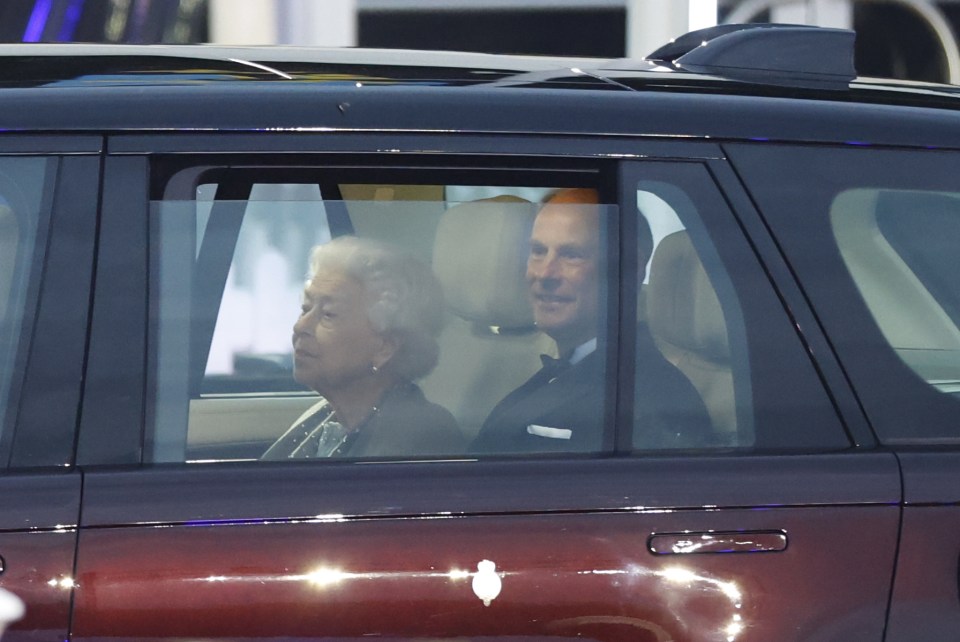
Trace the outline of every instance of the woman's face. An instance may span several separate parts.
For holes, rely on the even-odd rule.
[[[294,375],[297,381],[325,395],[374,375],[373,366],[383,366],[386,342],[383,336],[376,332],[369,321],[363,288],[359,282],[339,271],[322,270],[317,272],[305,288],[301,314],[293,327]]]

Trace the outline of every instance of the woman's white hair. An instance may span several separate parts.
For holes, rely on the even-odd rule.
[[[340,236],[325,244],[314,247],[310,256],[310,278],[321,270],[339,271],[359,282],[366,298],[368,318],[376,331],[391,337],[397,342],[397,351],[385,367],[401,378],[411,380],[425,376],[436,366],[439,350],[436,339],[443,325],[443,297],[441,287],[429,267],[413,256],[383,242],[352,236]]]

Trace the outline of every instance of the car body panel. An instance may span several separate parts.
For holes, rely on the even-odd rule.
[[[5,90],[0,120],[10,130],[61,130],[64,126],[83,131],[116,132],[193,130],[198,131],[272,132],[279,131],[404,131],[437,132],[592,133],[609,136],[682,137],[737,139],[744,137],[744,123],[750,123],[746,137],[752,139],[959,148],[960,142],[953,127],[959,113],[953,110],[893,105],[862,104],[828,100],[808,101],[799,106],[785,99],[704,94],[691,102],[688,95],[672,93],[605,92],[602,104],[590,93],[555,89],[461,89],[422,87],[319,88],[299,85],[287,87],[264,83],[247,86],[170,87],[156,93],[136,87],[107,87],[94,92],[63,89]],[[64,122],[64,106],[73,105],[86,117],[74,123]],[[216,111],[194,109],[196,102],[223,105]],[[890,128],[887,123],[906,114],[910,114],[902,127]],[[497,109],[477,109],[478,104],[496,104]],[[458,114],[473,112],[467,121]]]
[[[145,327],[148,291],[145,270],[146,260],[140,248],[146,243],[147,227],[144,214],[147,206],[143,185],[147,172],[146,163],[140,158],[110,158],[105,159],[104,193],[98,247],[97,278],[102,282],[110,281],[111,286],[97,291],[91,306],[91,327],[83,412],[81,417],[76,456],[79,465],[94,461],[101,463],[127,463],[141,460],[142,438],[139,432],[129,430],[130,422],[138,422],[143,414]]]
[[[68,636],[74,573],[74,561],[80,505],[80,475],[75,472],[61,472],[57,474],[22,474],[0,477],[0,494],[3,498],[0,522],[0,586],[24,600],[29,607],[23,619],[14,623],[3,640],[17,642],[63,639]]]
[[[592,133],[610,135],[782,140],[960,147],[949,124],[956,120],[957,89],[948,85],[901,85],[870,79],[852,83],[846,91],[816,90],[725,81],[711,76],[672,72],[648,62],[495,56],[459,53],[257,48],[17,45],[3,48],[20,71],[6,79],[0,121],[8,130],[140,131],[383,131]],[[899,114],[910,114],[899,128],[889,128],[883,124]],[[198,104],[217,104],[218,109],[195,109]],[[77,110],[63,110],[64,104],[77,105]],[[496,105],[496,109],[478,109],[477,105]]]
[[[947,258],[946,271],[951,281],[956,237],[929,223],[931,212],[944,221],[954,221],[954,209],[944,204],[957,201],[952,157],[937,150],[898,151],[866,149],[859,153],[844,149],[783,148],[777,152],[762,145],[725,146],[780,240],[781,246],[806,291],[875,432],[900,460],[904,491],[903,517],[887,635],[888,640],[955,639],[960,613],[960,542],[956,534],[960,480],[957,473],[956,399],[948,373],[957,360],[950,349],[932,340],[930,353],[940,355],[946,374],[929,375],[920,365],[928,336],[909,320],[896,327],[908,330],[901,337],[892,332],[890,320],[906,312],[921,322],[934,317],[930,311],[948,305],[950,289],[937,291],[922,303],[906,301],[914,291],[926,293],[930,277],[940,269],[936,260],[942,251]],[[884,213],[910,223],[902,228],[913,234],[912,255],[897,244],[897,228],[862,225],[858,235],[829,234],[823,243],[825,226],[855,219],[858,209],[841,197],[869,192],[877,186],[898,195],[948,199],[932,207],[890,206]],[[785,178],[772,189],[770,167],[797,170],[800,165],[815,167],[826,179],[813,190],[801,174],[797,182]],[[895,261],[879,263],[887,278],[877,280],[878,290],[871,290],[865,279],[870,272],[857,270],[879,255]],[[795,195],[806,191],[830,206],[822,209]],[[908,279],[898,280],[889,265],[899,266]],[[829,153],[829,162],[815,163],[813,156]],[[879,292],[892,304],[886,307],[877,304]],[[917,260],[927,260],[927,272],[917,267]],[[872,221],[883,220],[878,206]],[[877,247],[891,248],[888,253],[876,252]],[[865,248],[858,254],[850,249],[855,246]],[[779,203],[775,195],[789,195]]]
[[[724,457],[423,462],[310,465],[221,464],[87,471],[73,631],[75,640],[122,639],[361,636],[372,631],[397,638],[591,636],[595,639],[727,639],[734,630],[737,639],[845,639],[853,629],[879,640],[883,626],[899,519],[900,486],[895,457],[862,453],[746,455]],[[445,136],[354,133],[284,135],[266,144],[282,154],[267,154],[261,135],[112,136],[105,183],[131,190],[148,163],[190,162],[190,152],[203,149],[214,166],[227,158],[235,167],[251,162],[251,151],[264,167],[303,166],[339,167],[376,141],[382,157],[404,168],[443,167],[496,153],[509,158],[685,159],[684,166],[628,160],[619,167],[625,186],[649,176],[697,170],[690,158],[721,160],[720,148],[708,141],[623,141],[593,137]],[[498,596],[485,608],[468,579],[485,559],[495,563],[504,586],[516,585],[517,604]],[[688,537],[719,538],[722,553],[654,555],[650,549],[657,541],[684,542]],[[138,403],[112,415],[105,395],[103,420],[115,428],[81,434],[81,444],[117,441],[104,436],[139,418]],[[134,247],[146,248],[137,233],[103,241],[102,256],[122,256],[136,265]],[[144,195],[133,193],[104,208],[110,216],[135,217]],[[731,599],[743,584],[757,597],[747,613]],[[122,286],[106,291],[117,307],[141,291]],[[765,552],[738,553],[739,547],[770,547],[764,538],[783,538],[786,546]],[[779,594],[754,575],[779,577],[792,591]],[[111,362],[135,370],[140,356],[134,351]],[[848,570],[834,592],[823,589],[839,566]],[[794,588],[811,608],[801,614],[791,607]],[[329,611],[317,607],[317,595],[335,596]],[[859,524],[873,535],[867,544],[855,534]],[[138,310],[124,322],[148,324]],[[248,614],[238,619],[235,604],[248,604]],[[493,608],[508,609],[491,621]],[[711,185],[707,171],[694,173]],[[284,544],[270,545],[273,532]]]
[[[289,466],[238,465],[224,469],[197,467],[89,474],[79,561],[74,640],[237,637],[358,638],[373,632],[398,639],[510,636],[586,635],[595,640],[646,639],[724,640],[742,625],[734,640],[845,639],[853,630],[878,640],[882,630],[899,518],[896,461],[890,456],[825,456],[555,462],[527,461]],[[648,547],[653,534],[679,534],[691,538],[718,533],[739,541],[765,533],[783,533],[789,543],[779,552],[654,555]],[[484,559],[495,562],[503,590],[486,608],[472,590],[470,575]]]
[[[924,451],[899,453],[904,476],[905,502],[902,531],[888,627],[887,639],[893,641],[920,639],[955,639],[960,628],[960,493],[960,476],[957,453]]]

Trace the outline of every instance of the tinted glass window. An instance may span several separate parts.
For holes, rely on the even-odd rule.
[[[151,328],[147,460],[179,462],[337,457],[397,459],[530,454],[754,448],[843,448],[849,443],[789,320],[708,174],[699,166],[643,162],[628,220],[593,187],[564,185],[562,175],[520,185],[501,180],[478,184],[437,174],[435,182],[363,182],[364,170],[331,170],[332,179],[312,183],[304,180],[264,182],[258,178],[240,189],[231,178],[198,179],[193,199],[158,200],[152,204]],[[636,311],[626,316],[623,303],[637,298]]]
[[[605,332],[612,274],[606,249],[616,233],[616,207],[599,203],[596,190],[552,185],[472,185],[455,182],[428,184],[337,182],[335,187],[300,183],[254,183],[247,199],[224,199],[223,185],[200,181],[195,200],[154,201],[150,222],[156,242],[152,260],[151,388],[154,392],[147,447],[149,461],[220,461],[234,459],[459,457],[469,455],[599,451],[612,448],[605,363],[608,351],[615,350]],[[541,397],[520,405],[500,402],[538,373],[547,360],[558,360],[556,376],[576,382],[558,397]],[[554,408],[553,414],[530,414],[530,408]]]
[[[830,206],[831,223],[841,256],[857,288],[885,339],[901,359],[928,384],[947,393],[960,393],[960,286],[955,278],[956,252],[960,244],[960,194],[901,190],[856,188],[839,193]]]
[[[848,448],[850,441],[805,346],[801,328],[789,315],[733,211],[706,166],[689,163],[640,162],[629,164],[636,201],[636,231],[625,232],[632,222],[625,217],[622,241],[636,237],[637,277],[644,280],[639,290],[633,390],[633,449],[638,454],[666,449],[764,451],[830,450]],[[630,299],[631,274],[622,273],[623,299]]]
[[[745,171],[752,189],[809,293],[855,383],[881,439],[892,442],[960,441],[956,418],[960,408],[960,291],[953,273],[960,240],[960,195],[953,169],[958,159],[953,154],[929,151],[912,152],[853,148],[762,147],[734,147],[734,158]]]
[[[43,158],[0,158],[0,432],[0,446],[9,442],[9,428],[15,419],[16,395],[19,385],[18,372],[22,373],[22,361],[26,352],[26,320],[32,316],[32,298],[37,286],[38,272],[35,262],[39,225],[47,213],[44,205],[45,185],[52,168],[53,161]]]
[[[676,186],[665,181],[641,181],[637,189],[638,229],[641,286],[638,309],[634,411],[634,448],[639,450],[754,446],[749,359],[740,303],[708,237],[703,233],[700,215],[689,195]],[[694,238],[702,247],[696,248]],[[694,228],[690,231],[684,221]]]
[[[203,385],[203,392],[261,392],[274,386],[281,391],[291,389],[289,374],[292,370],[291,329],[300,306],[311,248],[329,241],[331,236],[318,186],[295,184],[255,184],[251,191],[251,198],[244,208],[242,222],[231,261],[206,364]],[[197,222],[198,242],[202,248],[204,231],[217,228],[209,224],[216,185],[208,184],[200,187]],[[274,375],[285,373],[283,377],[269,377],[272,369]]]

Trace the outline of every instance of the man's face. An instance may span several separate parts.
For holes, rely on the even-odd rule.
[[[596,206],[569,204],[548,204],[540,211],[535,220],[531,237],[531,246],[526,272],[535,321],[538,327],[556,341],[561,354],[596,336],[599,316],[599,214]]]

